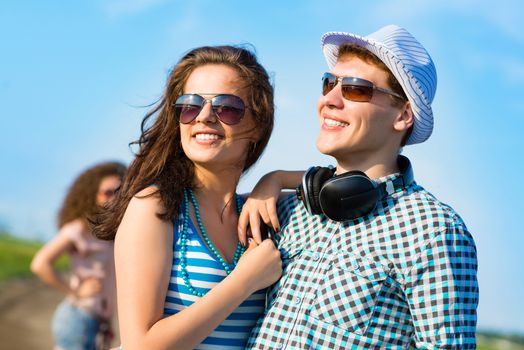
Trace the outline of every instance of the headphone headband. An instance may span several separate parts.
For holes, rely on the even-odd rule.
[[[307,170],[303,177],[301,185],[297,189],[297,195],[303,202],[308,212],[312,214],[324,214],[334,221],[348,221],[369,214],[384,197],[404,188],[412,184],[414,180],[413,171],[409,159],[404,156],[398,155],[398,166],[401,174],[391,181],[386,181],[378,184],[361,171],[352,171],[334,176],[334,168],[312,167]]]

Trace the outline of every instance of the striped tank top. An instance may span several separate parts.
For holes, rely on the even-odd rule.
[[[261,290],[254,293],[246,300],[195,349],[211,349],[243,349],[252,329],[260,315],[263,313],[265,304],[265,290]],[[189,219],[187,238],[187,270],[191,285],[198,291],[204,293],[208,291],[224,279],[227,275],[222,265],[214,256],[199,235],[191,219]],[[199,297],[192,294],[182,279],[180,260],[180,233],[183,227],[183,212],[174,223],[173,258],[170,281],[164,306],[164,318],[174,314],[193,304]]]

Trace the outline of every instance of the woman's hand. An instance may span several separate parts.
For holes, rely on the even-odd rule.
[[[253,239],[250,239],[249,246],[240,259],[233,273],[239,275],[244,279],[245,285],[249,287],[251,293],[269,286],[276,282],[282,276],[282,263],[279,250],[275,246],[271,239],[264,240],[259,246]]]
[[[262,222],[273,229],[277,233],[280,229],[276,208],[277,201],[282,189],[282,185],[279,177],[276,171],[267,174],[262,177],[254,188],[242,209],[238,223],[238,234],[240,242],[245,246],[247,241],[247,231],[249,226],[252,237],[258,245],[262,242],[261,227]]]
[[[280,225],[277,214],[277,202],[283,189],[295,189],[300,182],[305,171],[273,171],[263,176],[259,181],[255,187],[244,205],[238,221],[238,234],[239,240],[245,247],[247,243],[247,237],[248,225],[253,238],[258,245],[262,242],[261,225],[264,224],[271,228],[276,232],[280,232]]]

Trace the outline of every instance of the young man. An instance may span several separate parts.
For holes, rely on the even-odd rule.
[[[299,195],[290,197],[279,204],[279,221],[283,227],[277,238],[283,261],[284,274],[269,294],[267,312],[254,329],[247,347],[258,349],[424,348],[475,348],[476,309],[478,302],[477,261],[475,244],[463,221],[452,208],[442,203],[415,182],[409,159],[399,155],[402,146],[424,142],[431,134],[434,122],[431,105],[436,89],[436,72],[431,58],[422,45],[405,29],[395,26],[387,26],[366,37],[348,33],[327,33],[322,38],[323,50],[331,71],[323,75],[323,93],[318,102],[318,114],[321,126],[316,146],[323,153],[334,157],[337,162],[336,170],[312,168],[304,175]]]

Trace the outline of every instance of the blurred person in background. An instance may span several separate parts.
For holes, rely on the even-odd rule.
[[[96,349],[97,334],[101,334],[98,341],[109,345],[111,330],[110,326],[114,311],[115,285],[113,243],[100,240],[93,235],[88,223],[89,219],[98,213],[114,196],[122,181],[126,168],[123,164],[116,162],[99,163],[87,169],[76,178],[67,193],[58,216],[59,231],[56,237],[42,247],[33,258],[31,265],[32,272],[48,285],[64,293],[66,297],[59,305],[54,314],[52,324],[52,330],[55,342],[55,349],[71,350],[69,349],[87,350]],[[69,256],[69,280],[64,280],[53,264],[63,255]]]

